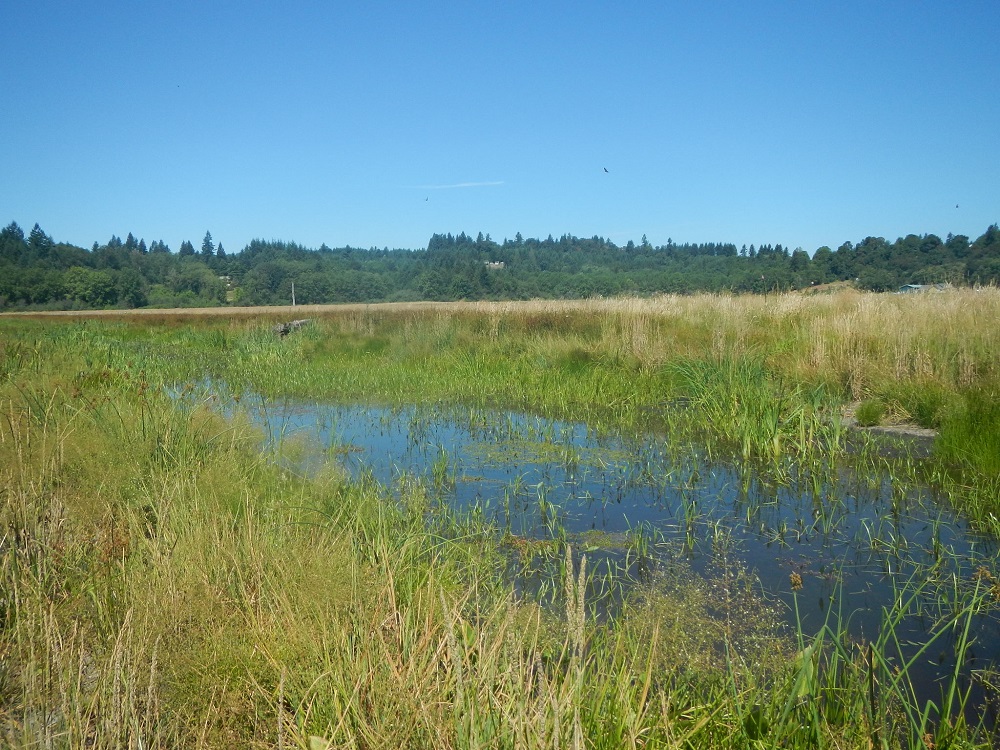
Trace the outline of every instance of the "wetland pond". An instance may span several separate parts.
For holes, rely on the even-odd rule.
[[[568,541],[577,553],[586,553],[593,579],[589,593],[598,616],[606,615],[629,589],[657,567],[680,561],[698,574],[716,575],[720,565],[737,565],[757,576],[763,596],[780,602],[790,628],[811,637],[830,621],[854,640],[875,640],[889,612],[905,612],[893,630],[901,661],[917,655],[908,674],[924,700],[940,701],[942,681],[955,672],[956,643],[962,624],[947,618],[973,592],[996,587],[993,575],[1000,572],[997,540],[972,532],[963,518],[935,499],[930,489],[897,483],[886,461],[881,469],[815,468],[806,471],[791,464],[777,479],[731,461],[708,458],[696,445],[679,446],[664,435],[619,436],[596,433],[583,425],[506,412],[422,406],[331,405],[288,400],[258,401],[251,417],[265,429],[269,442],[296,446],[283,454],[293,470],[308,472],[333,459],[356,479],[375,480],[397,496],[416,481],[433,503],[457,515],[472,514],[492,525],[518,548],[544,549],[547,541]],[[1000,664],[1000,620],[993,606],[979,609],[970,621],[973,644],[964,652],[966,679]],[[544,596],[545,571],[520,568],[515,583],[523,592]],[[982,689],[973,687],[970,709],[983,719]],[[601,589],[601,571],[614,572],[615,592]]]

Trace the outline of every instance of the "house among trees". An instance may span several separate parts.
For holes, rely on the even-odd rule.
[[[951,284],[947,282],[943,283],[931,284],[907,284],[900,287],[897,293],[914,293],[934,291],[942,292],[952,288]]]

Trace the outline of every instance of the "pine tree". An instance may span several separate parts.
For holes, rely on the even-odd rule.
[[[210,232],[206,230],[206,234],[203,240],[201,251],[202,256],[207,257],[214,255],[215,251],[215,246]]]
[[[7,240],[13,240],[19,242],[24,240],[24,232],[16,222],[12,222],[0,232],[0,241]]]
[[[52,239],[41,229],[38,223],[36,223],[30,233],[29,238],[29,244],[32,249],[40,252],[44,252],[52,247],[53,243]]]

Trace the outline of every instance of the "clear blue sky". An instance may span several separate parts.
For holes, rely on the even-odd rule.
[[[55,239],[87,247],[114,234],[165,240],[175,252],[185,238],[198,246],[207,230],[232,253],[254,238],[293,240],[308,245],[423,248],[433,232],[489,233],[495,239],[569,234],[639,241],[773,243],[813,250],[875,235],[893,239],[911,232],[978,236],[1000,217],[1000,1],[642,3],[546,2],[89,2],[8,0],[1,11],[0,86],[5,104],[0,124],[0,223],[38,224]]]

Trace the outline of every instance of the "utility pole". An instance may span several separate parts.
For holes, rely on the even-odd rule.
[[[294,282],[293,281],[291,285],[291,289],[292,307],[296,306],[295,297]]]

